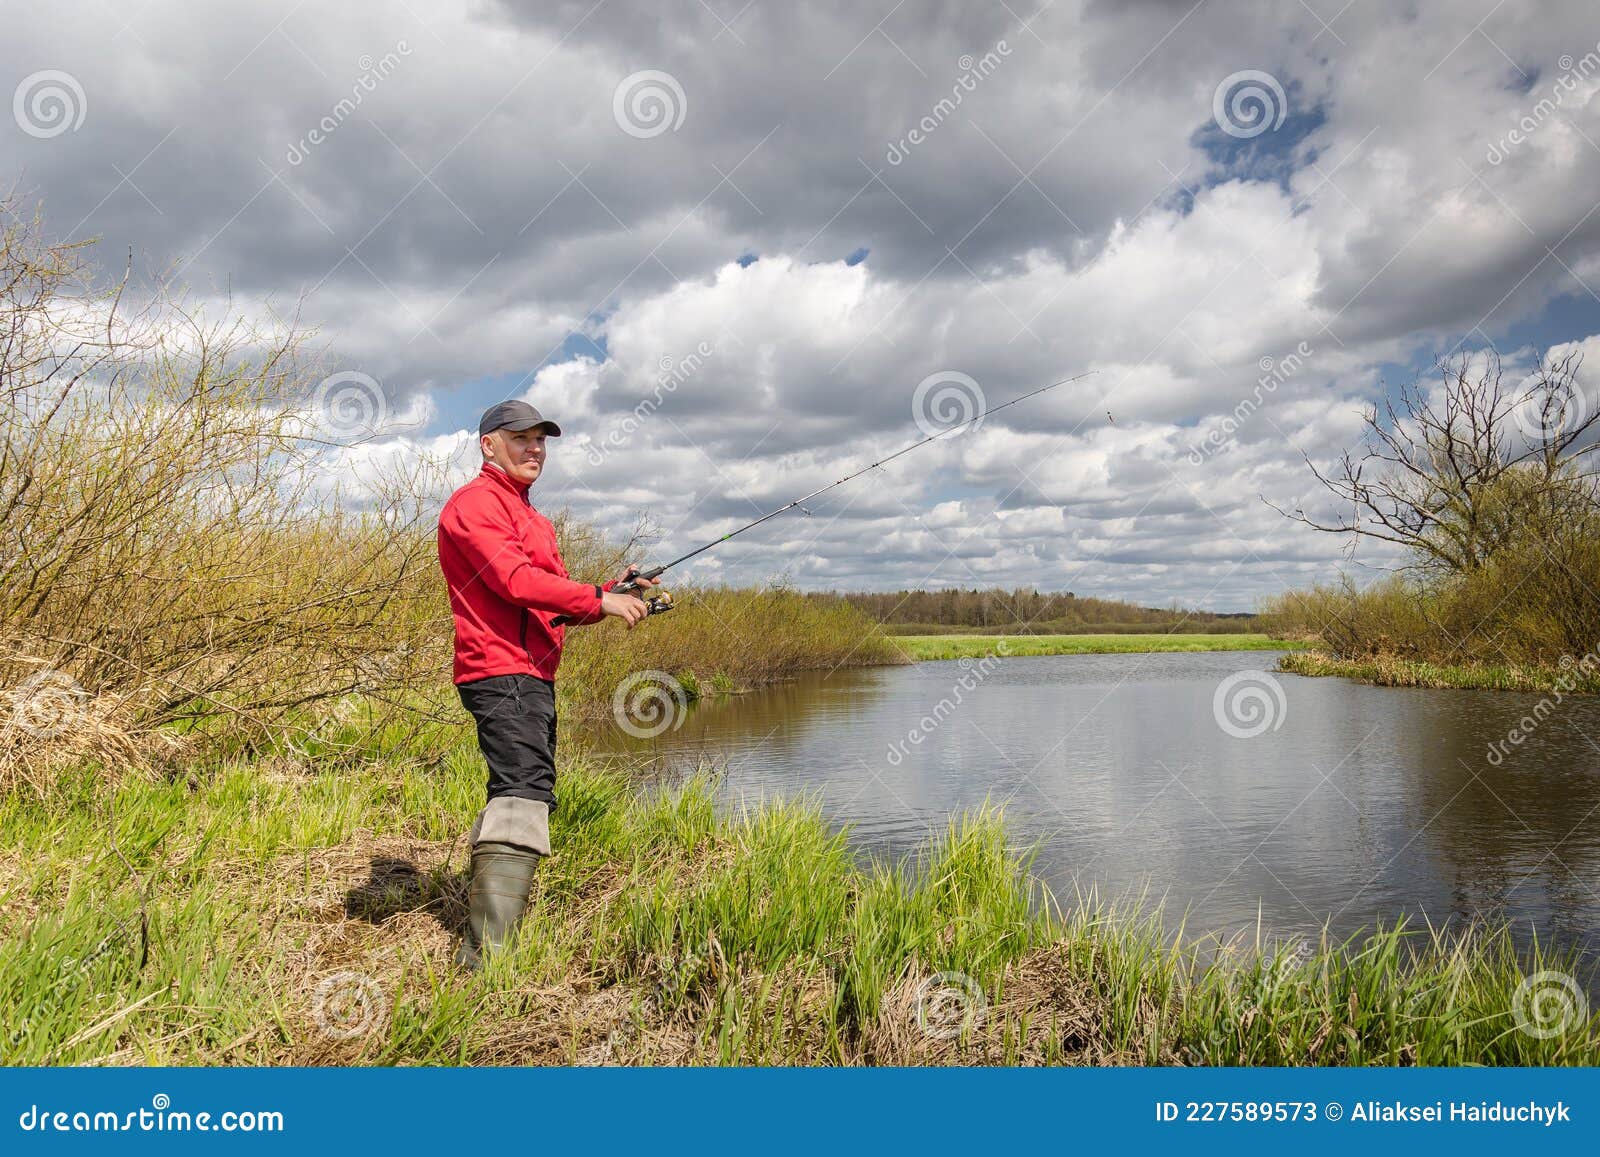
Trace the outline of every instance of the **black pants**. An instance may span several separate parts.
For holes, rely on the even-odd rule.
[[[456,685],[463,704],[475,719],[479,745],[488,766],[487,800],[509,796],[549,802],[552,813],[556,806],[555,786],[556,709],[554,683],[524,674],[513,674],[486,678]]]

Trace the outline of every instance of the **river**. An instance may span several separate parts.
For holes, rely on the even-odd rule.
[[[1592,990],[1600,902],[1600,697],[1568,697],[1563,703],[1528,694],[1384,688],[1276,673],[1274,651],[1025,657],[937,662],[813,675],[751,694],[701,701],[672,728],[646,740],[609,730],[604,745],[683,768],[707,761],[724,772],[720,788],[730,803],[806,793],[866,851],[894,855],[916,848],[952,815],[987,802],[1004,803],[1015,839],[1038,846],[1035,871],[1065,905],[1081,890],[1161,906],[1170,927],[1184,917],[1186,935],[1253,942],[1259,920],[1269,939],[1316,938],[1326,924],[1339,939],[1405,915],[1441,923],[1477,918],[1511,920],[1517,939],[1579,951]]]

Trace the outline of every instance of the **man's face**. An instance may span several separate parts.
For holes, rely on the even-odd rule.
[[[516,480],[530,485],[540,476],[546,455],[546,433],[540,426],[526,431],[514,431],[502,428],[482,436],[481,443],[486,460],[492,462]]]

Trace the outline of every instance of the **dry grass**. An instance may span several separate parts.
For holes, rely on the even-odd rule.
[[[99,280],[82,246],[51,243],[37,217],[27,222],[7,202],[0,242],[0,683],[0,789],[20,779],[37,787],[60,767],[90,759],[114,775],[131,768],[152,775],[222,756],[353,755],[380,742],[409,758],[436,755],[454,741],[461,710],[448,681],[452,626],[435,547],[435,514],[456,481],[447,462],[422,459],[350,470],[369,442],[395,430],[380,386],[330,375],[292,319],[256,325],[230,307],[210,318],[169,284]],[[644,668],[726,685],[754,685],[809,667],[894,661],[895,653],[859,612],[783,590],[682,592],[681,609],[627,635],[613,622],[575,632],[564,669],[563,706],[576,713],[601,714],[622,678]],[[638,542],[619,544],[556,513],[571,573],[599,581],[638,559]]]

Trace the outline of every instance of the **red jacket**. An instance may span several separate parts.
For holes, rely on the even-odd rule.
[[[444,505],[439,522],[438,549],[455,624],[454,683],[520,672],[553,681],[561,657],[565,627],[551,625],[550,619],[565,613],[581,624],[601,621],[601,593],[613,585],[575,582],[567,577],[551,522],[528,504],[528,487],[493,465],[485,464],[479,476],[456,491]]]

